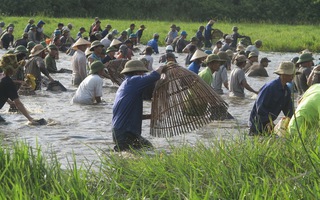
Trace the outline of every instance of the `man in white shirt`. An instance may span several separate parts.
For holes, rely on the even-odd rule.
[[[82,81],[77,90],[71,101],[73,103],[84,104],[88,104],[88,105],[96,103],[101,103],[102,89],[103,85],[103,81],[102,77],[106,75],[104,69],[105,67],[101,61],[95,61],[91,64],[90,69],[90,75],[89,75]]]

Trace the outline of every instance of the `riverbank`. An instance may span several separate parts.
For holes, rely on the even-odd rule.
[[[266,23],[231,23],[219,21],[213,27],[219,29],[224,33],[232,34],[231,30],[233,26],[238,26],[240,34],[250,36],[253,42],[258,39],[263,40],[263,46],[260,50],[267,52],[299,52],[305,49],[308,49],[314,52],[318,52],[320,48],[320,37],[319,39],[320,31],[317,25],[290,25]],[[152,35],[155,33],[160,33],[159,45],[164,46],[165,45],[164,40],[169,30],[170,30],[170,26],[173,22],[183,30],[187,31],[188,35],[187,40],[194,36],[200,25],[205,26],[207,22],[193,22],[171,21],[154,21],[140,20],[142,21],[135,20],[131,21],[127,20],[120,20],[100,19],[102,28],[108,24],[112,24],[113,29],[116,29],[120,32],[127,29],[131,23],[136,23],[136,31],[140,25],[143,24],[148,28],[144,32],[142,38],[142,43],[145,44],[148,40],[152,39]],[[46,35],[51,35],[56,28],[58,23],[61,22],[65,24],[72,23],[75,28],[71,31],[71,35],[75,37],[78,31],[81,26],[85,27],[88,31],[91,24],[93,23],[94,19],[88,18],[52,18],[40,16],[34,16],[31,18],[35,19],[36,23],[41,19],[45,22],[44,31]],[[16,39],[20,38],[27,23],[30,17],[1,17],[0,20],[5,22],[7,26],[10,23],[14,23],[16,27],[14,34]],[[88,35],[88,32],[83,35]]]
[[[272,137],[258,137],[238,138],[231,141],[208,141],[208,144],[198,143],[194,146],[184,145],[177,147],[171,146],[170,153],[165,151],[153,152],[141,152],[100,154],[98,162],[79,165],[75,159],[71,160],[67,169],[61,169],[60,164],[54,153],[49,157],[44,157],[40,146],[33,148],[22,142],[15,142],[9,145],[1,144],[0,151],[0,195],[2,199],[54,199],[58,197],[62,199],[302,199],[320,199],[319,176],[319,165],[320,159],[317,153],[319,149],[319,135],[311,135],[304,141],[305,149],[299,137],[292,137],[287,139]]]

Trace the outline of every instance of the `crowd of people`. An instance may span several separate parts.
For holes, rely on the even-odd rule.
[[[136,59],[134,54],[136,46],[141,43],[141,37],[146,26],[142,24],[137,31],[135,24],[130,24],[128,28],[120,33],[109,24],[102,28],[100,20],[97,16],[88,31],[89,37],[83,37],[85,27],[80,27],[75,39],[71,36],[70,31],[74,28],[70,22],[66,27],[63,23],[58,23],[56,28],[51,35],[45,35],[43,29],[45,22],[40,19],[36,26],[33,19],[29,20],[20,39],[14,40],[14,24],[10,24],[5,28],[5,23],[0,21],[0,43],[2,48],[9,51],[2,57],[0,64],[1,75],[0,88],[0,109],[7,102],[11,107],[19,110],[30,122],[34,120],[28,113],[19,99],[18,91],[21,86],[27,84],[26,79],[32,77],[35,83],[29,85],[32,90],[40,90],[43,83],[43,75],[50,81],[55,81],[49,74],[56,73],[72,73],[70,80],[77,90],[71,101],[72,103],[85,104],[94,104],[102,102],[103,78],[111,78],[106,67],[111,60],[124,59],[129,60],[121,72],[125,77],[125,81],[121,84],[116,94],[113,109],[113,138],[116,145],[115,150],[119,151],[146,146],[151,147],[151,143],[141,136],[141,128],[142,120],[151,117],[142,115],[143,101],[145,95],[160,77],[165,67],[156,68],[153,64],[153,54],[159,54],[158,43],[160,36],[157,32],[153,34],[142,53],[142,57]],[[206,26],[201,25],[196,33],[188,40],[188,33],[172,23],[168,33],[165,37],[166,51],[164,55],[160,57],[159,62],[164,64],[177,63],[175,53],[185,56],[185,64],[179,63],[178,64],[197,74],[219,94],[223,94],[228,89],[230,97],[245,98],[245,89],[258,95],[249,117],[250,135],[257,135],[271,131],[274,127],[274,122],[282,111],[284,115],[294,120],[293,114],[294,112],[293,101],[291,93],[296,92],[302,97],[297,110],[297,121],[300,126],[305,128],[306,123],[315,127],[310,117],[306,114],[305,109],[312,109],[319,114],[318,106],[313,104],[319,99],[320,87],[310,85],[319,83],[320,67],[314,67],[312,52],[302,52],[300,56],[289,61],[283,61],[275,72],[279,77],[260,88],[252,88],[246,80],[246,76],[255,77],[259,76],[268,77],[266,69],[270,60],[266,57],[259,59],[259,50],[262,46],[262,40],[256,40],[253,44],[241,43],[239,39],[248,37],[238,33],[238,27],[232,27],[232,34],[225,34],[216,40],[213,34],[215,21],[210,19]],[[72,56],[71,63],[72,70],[64,69],[58,69],[54,60],[59,59],[59,53],[65,53]],[[289,131],[297,130],[290,121]],[[0,121],[5,121],[1,116]],[[226,71],[230,71],[230,77]]]

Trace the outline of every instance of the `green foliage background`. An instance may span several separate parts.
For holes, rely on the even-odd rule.
[[[203,21],[209,18],[214,18],[226,21],[238,22],[242,21],[251,22],[258,22],[262,21],[267,22],[287,23],[291,24],[298,23],[316,23],[320,22],[320,0],[187,0],[100,0],[8,0],[0,0],[0,14],[8,16],[25,16],[42,15],[52,17],[93,17],[98,16],[102,18],[117,19],[144,19],[167,20],[198,21]]]

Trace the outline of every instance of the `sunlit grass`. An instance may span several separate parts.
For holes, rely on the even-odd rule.
[[[282,138],[270,137],[247,137],[236,139],[232,141],[221,141],[213,140],[204,145],[201,141],[194,146],[186,145],[170,148],[170,154],[166,151],[121,153],[107,153],[100,156],[99,164],[78,164],[75,157],[66,169],[62,169],[54,154],[49,159],[43,156],[39,147],[34,149],[21,142],[15,143],[8,146],[4,145],[0,147],[0,199],[7,199],[319,199],[320,195],[319,180],[319,135],[311,135],[304,140],[306,147],[305,151],[299,137]]]
[[[231,30],[233,26],[238,26],[240,34],[250,36],[253,42],[258,39],[262,39],[263,43],[262,51],[291,52],[299,52],[307,48],[312,51],[317,52],[320,47],[320,37],[317,37],[320,33],[318,26],[312,25],[290,25],[266,23],[233,23],[218,21],[213,27],[220,29],[222,32],[232,34]],[[148,28],[143,32],[142,43],[146,44],[148,40],[152,39],[152,35],[156,33],[160,34],[159,44],[163,46],[164,45],[164,40],[169,30],[170,25],[174,23],[183,30],[187,31],[189,40],[193,36],[194,36],[200,25],[206,25],[207,22],[193,22],[171,21],[139,20],[141,21],[133,20],[134,21],[126,20],[100,19],[102,22],[102,27],[108,24],[112,25],[113,29],[116,29],[120,32],[127,29],[131,23],[136,23],[136,31],[140,25],[143,24]],[[51,18],[39,16],[34,16],[36,23],[41,19],[46,22],[44,29],[46,34],[49,35],[53,32],[59,22],[63,22],[65,24],[72,23],[74,27],[70,34],[75,37],[80,27],[83,26],[88,30],[90,25],[93,23],[94,19],[88,18]],[[10,23],[14,23],[16,27],[14,34],[17,40],[21,36],[29,18],[31,17],[0,17],[0,20],[4,21],[7,25]],[[88,36],[87,32],[84,36]]]

